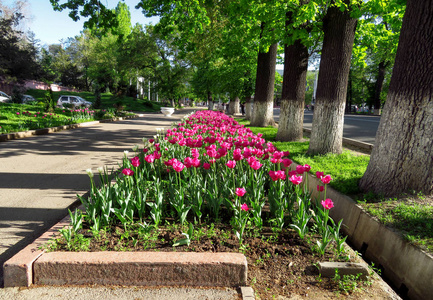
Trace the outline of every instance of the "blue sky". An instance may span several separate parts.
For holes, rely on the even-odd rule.
[[[29,5],[28,12],[32,19],[28,23],[28,28],[36,34],[36,38],[40,40],[42,45],[58,43],[61,39],[65,39],[79,35],[83,28],[84,19],[74,22],[68,15],[68,11],[65,10],[61,12],[54,11],[49,0],[28,0]],[[135,6],[140,0],[125,0],[124,2],[130,7],[132,24],[139,23],[144,24],[157,23],[158,18],[147,18],[142,14],[140,10],[135,9]],[[111,8],[115,8],[119,0],[101,0],[104,4]],[[5,0],[4,3],[8,4],[13,2],[13,0]],[[61,0],[61,4],[65,2],[65,0]]]

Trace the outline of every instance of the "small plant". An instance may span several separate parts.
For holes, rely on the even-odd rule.
[[[362,274],[360,273],[359,273],[355,275],[345,275],[341,276],[336,268],[335,273],[335,274],[333,278],[334,283],[337,284],[338,290],[346,294],[348,294],[352,293],[358,289],[363,284],[361,278]]]
[[[189,223],[189,227],[187,233],[181,233],[186,237],[184,238],[179,240],[173,244],[173,247],[182,246],[180,245],[185,245],[189,246],[191,242],[191,238],[192,238],[194,232],[194,228],[192,223]]]

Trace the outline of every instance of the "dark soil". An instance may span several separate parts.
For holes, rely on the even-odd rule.
[[[248,264],[248,285],[253,287],[256,294],[256,299],[295,299],[307,297],[313,299],[392,299],[377,286],[378,280],[371,276],[366,282],[356,281],[347,282],[352,288],[345,289],[339,288],[338,283],[332,279],[321,278],[315,264],[322,261],[356,261],[357,257],[350,249],[344,255],[338,255],[330,248],[323,257],[313,250],[317,236],[309,236],[302,241],[293,230],[285,230],[275,235],[268,227],[259,232],[247,232],[244,236],[244,241],[242,247],[228,225],[221,224],[206,226],[195,225],[193,237],[189,246],[185,245],[173,247],[173,243],[186,237],[181,233],[187,231],[186,225],[182,231],[178,225],[168,225],[146,231],[143,227],[130,227],[126,232],[123,227],[113,226],[111,230],[100,232],[99,237],[93,238],[88,229],[82,229],[80,238],[76,239],[75,250],[100,251],[184,251],[207,252],[243,252],[247,258]],[[65,242],[59,237],[54,250],[66,250]]]

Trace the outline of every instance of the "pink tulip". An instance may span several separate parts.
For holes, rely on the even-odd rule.
[[[236,161],[232,160],[229,160],[226,164],[226,166],[232,169],[235,168],[236,164]]]
[[[319,192],[323,192],[324,190],[324,186],[317,185],[317,191]]]
[[[325,175],[327,176],[323,176],[322,175],[321,180],[323,184],[328,184],[333,180],[330,175]]]
[[[284,166],[285,167],[287,168],[288,167],[292,164],[292,160],[288,159],[282,159],[282,162]]]
[[[235,149],[233,155],[233,159],[236,161],[240,161],[242,158],[241,150],[239,149]]]
[[[235,192],[237,196],[241,197],[245,195],[246,191],[246,189],[244,188],[236,188],[236,191]]]
[[[138,167],[140,165],[140,161],[139,157],[135,156],[137,157],[135,157],[131,159],[131,163],[134,167]]]
[[[203,168],[207,170],[210,169],[211,165],[208,163],[204,163],[203,166]]]
[[[213,158],[217,156],[217,151],[213,149],[210,149],[206,151],[206,153],[208,156]]]
[[[298,185],[302,182],[303,178],[304,177],[300,176],[292,175],[289,179],[293,184]]]
[[[282,153],[284,152],[276,151],[273,153],[273,158],[278,160],[282,158],[284,154]]]
[[[192,166],[192,158],[190,157],[186,157],[184,161],[184,164],[186,168],[191,168]]]
[[[249,209],[249,208],[245,202],[243,205],[242,203],[241,210],[246,211],[250,210]]]
[[[282,170],[278,170],[280,171],[269,171],[269,174],[273,181],[284,180],[286,179],[286,175],[284,171]]]
[[[195,148],[192,148],[191,151],[191,155],[193,158],[197,158],[198,160],[199,156],[199,150]]]
[[[331,199],[327,198],[329,199],[325,199],[324,202],[322,199],[321,203],[324,208],[328,210],[334,207],[334,205]]]
[[[132,169],[126,168],[122,170],[122,173],[127,176],[131,176],[135,173],[131,170]]]
[[[288,174],[289,177],[296,176],[297,174],[296,170],[291,170],[293,171],[289,171]]]
[[[304,167],[305,172],[309,172],[311,170],[311,166],[310,166],[307,164],[306,164],[302,167]]]
[[[301,175],[302,174],[306,171],[305,170],[304,166],[300,165],[299,164],[296,168],[296,172]]]
[[[155,159],[160,159],[162,155],[160,152],[156,151],[154,151],[153,155]]]
[[[148,163],[153,163],[155,159],[155,156],[152,154],[145,156],[145,161]]]
[[[324,172],[321,172],[317,171],[316,173],[316,177],[319,179],[322,179],[320,178],[324,176]]]
[[[196,168],[198,168],[200,165],[201,161],[197,158],[193,158],[192,161],[192,166]]]
[[[177,161],[173,163],[173,169],[177,172],[181,172],[185,167],[185,166],[182,162],[178,161]]]
[[[258,170],[262,165],[259,161],[255,160],[257,161],[252,162],[250,165],[251,168],[255,170]]]

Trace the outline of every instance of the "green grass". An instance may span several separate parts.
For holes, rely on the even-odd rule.
[[[361,194],[358,188],[359,181],[365,172],[370,158],[370,155],[357,155],[348,150],[339,155],[332,154],[311,156],[306,154],[309,146],[309,141],[299,142],[275,142],[277,128],[269,127],[265,128],[257,127],[249,127],[249,120],[238,120],[239,123],[248,127],[256,134],[260,132],[267,141],[272,141],[277,148],[282,151],[289,151],[291,160],[299,164],[308,164],[312,167],[311,172],[322,171],[326,174],[330,174],[334,180],[330,184],[341,193],[363,199],[364,200],[358,202],[368,213],[375,217],[383,224],[394,228],[400,231],[405,239],[411,243],[416,245],[433,254],[433,207],[431,201],[424,201],[425,197],[420,193],[413,192],[413,195],[403,195],[398,198],[386,198],[371,193]]]
[[[55,111],[50,113],[44,111],[44,105],[35,103],[33,104],[28,104],[0,103],[0,133],[18,132],[21,131],[32,130],[42,128],[54,127],[63,125],[86,122],[95,120],[95,116],[90,113],[76,112],[72,112],[62,109],[55,109]]]
[[[51,114],[44,111],[44,106],[43,101],[46,91],[42,90],[29,90],[25,93],[31,95],[38,101],[30,104],[0,103],[0,134],[5,133],[16,132],[58,126],[75,123],[80,123],[100,119],[115,117],[115,109],[114,105],[121,103],[125,110],[129,111],[144,112],[152,112],[159,111],[162,104],[140,99],[135,100],[131,97],[127,97],[117,98],[109,93],[105,93],[101,95],[101,110],[95,110],[94,116],[90,115],[77,113],[72,113],[63,109],[56,109]],[[95,101],[93,93],[88,92],[53,92],[53,97],[55,102],[62,95],[77,95],[91,102]]]
[[[110,93],[101,93],[101,109],[109,109],[114,108],[115,103],[121,102],[124,106],[126,110],[132,111],[149,112],[159,111],[162,104],[156,102],[139,99],[134,100],[133,98],[128,96],[116,97]],[[62,91],[58,92],[53,92],[53,97],[56,102],[61,95],[75,95],[81,97],[86,100],[90,102],[95,102],[95,97],[93,93],[89,92],[71,92]],[[43,101],[44,97],[46,91],[42,90],[29,90],[25,93],[31,95],[39,101]]]
[[[317,155],[312,156],[306,154],[309,146],[309,141],[297,142],[277,142],[275,139],[277,132],[277,128],[271,127],[252,127],[248,126],[249,122],[245,120],[240,120],[239,123],[247,126],[251,129],[254,134],[262,133],[265,140],[270,141],[281,151],[290,151],[290,159],[299,164],[307,164],[311,166],[311,171],[314,175],[316,171],[320,171],[326,174],[330,174],[333,179],[330,185],[334,188],[342,193],[350,195],[358,194],[360,192],[358,186],[359,181],[365,172],[370,158],[368,155],[356,155],[346,149],[342,154],[336,155],[337,154]]]
[[[365,201],[358,202],[366,209],[367,212],[376,217],[379,221],[385,225],[398,229],[406,240],[413,244],[417,245],[423,249],[433,254],[433,206],[416,203],[416,201],[422,201],[422,196],[415,196],[408,199],[388,198],[389,199],[382,198],[378,203],[368,203]]]

